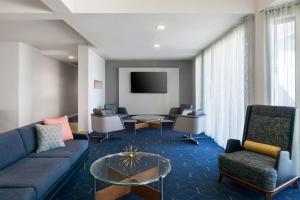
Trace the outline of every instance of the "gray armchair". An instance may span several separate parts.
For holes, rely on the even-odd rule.
[[[219,156],[219,165],[220,177],[219,181],[221,182],[223,177],[228,178],[252,190],[263,193],[266,200],[271,200],[273,195],[290,185],[298,187],[298,177],[296,171],[296,163],[291,159],[295,116],[296,109],[292,107],[264,106],[262,105],[254,105],[248,107],[246,115],[243,138],[242,143],[238,140],[229,139],[228,141],[225,153]],[[276,146],[281,148],[281,150],[276,158],[246,150],[243,148],[244,142],[247,140]]]
[[[184,139],[188,141],[198,145],[200,143],[196,140],[204,137],[194,137],[191,135],[197,135],[203,133],[205,133],[206,125],[206,115],[200,110],[196,110],[189,114],[184,116],[178,116],[175,121],[173,128],[174,131],[177,131],[187,133],[187,135],[184,135]]]
[[[174,120],[179,116],[186,115],[192,112],[193,110],[193,105],[187,104],[181,104],[180,107],[174,107],[170,109],[169,113],[168,118]]]
[[[94,111],[94,114],[92,114],[92,130],[98,133],[104,133],[106,134],[105,137],[100,137],[100,141],[102,142],[107,139],[109,139],[109,135],[110,135],[114,134],[112,133],[118,131],[125,129],[124,125],[121,119],[118,115],[112,115],[114,114],[110,111],[112,110],[107,110],[103,109],[100,114]]]

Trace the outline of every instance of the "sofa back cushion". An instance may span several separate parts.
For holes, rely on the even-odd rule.
[[[37,144],[37,135],[35,125],[33,124],[34,125],[29,125],[18,129],[18,130],[23,141],[25,147],[26,155],[30,154],[31,153],[36,150]]]
[[[21,137],[18,131],[19,130],[15,130],[0,134],[0,153],[1,157],[0,162],[0,170],[15,162],[20,159],[24,158],[25,156],[25,148]]]

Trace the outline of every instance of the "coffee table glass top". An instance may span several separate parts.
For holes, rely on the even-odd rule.
[[[154,115],[137,115],[135,116],[130,117],[135,120],[142,121],[160,121],[166,118],[164,116]]]
[[[116,185],[143,185],[151,183],[157,181],[161,178],[163,178],[170,172],[171,168],[170,161],[167,159],[158,155],[149,153],[139,152],[130,153],[125,152],[123,153],[119,153],[106,156],[95,161],[91,166],[90,171],[93,177],[97,180]]]

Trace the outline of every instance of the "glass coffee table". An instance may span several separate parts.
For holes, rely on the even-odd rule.
[[[165,158],[155,154],[140,152],[125,152],[105,156],[95,161],[89,170],[94,178],[94,183],[95,199],[100,200],[110,200],[117,199],[132,192],[145,199],[158,200],[163,200],[163,180],[171,170],[171,165],[169,160]],[[96,190],[97,181],[100,181],[112,185],[98,191]],[[147,184],[157,182],[159,183],[157,189]]]

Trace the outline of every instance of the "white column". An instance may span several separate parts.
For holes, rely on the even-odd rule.
[[[105,60],[100,56],[96,52],[93,48],[86,44],[82,44],[78,46],[78,131],[87,131],[92,132],[91,125],[91,115],[94,108],[103,107],[105,103]],[[101,88],[94,88],[94,82],[96,81],[101,82]]]

